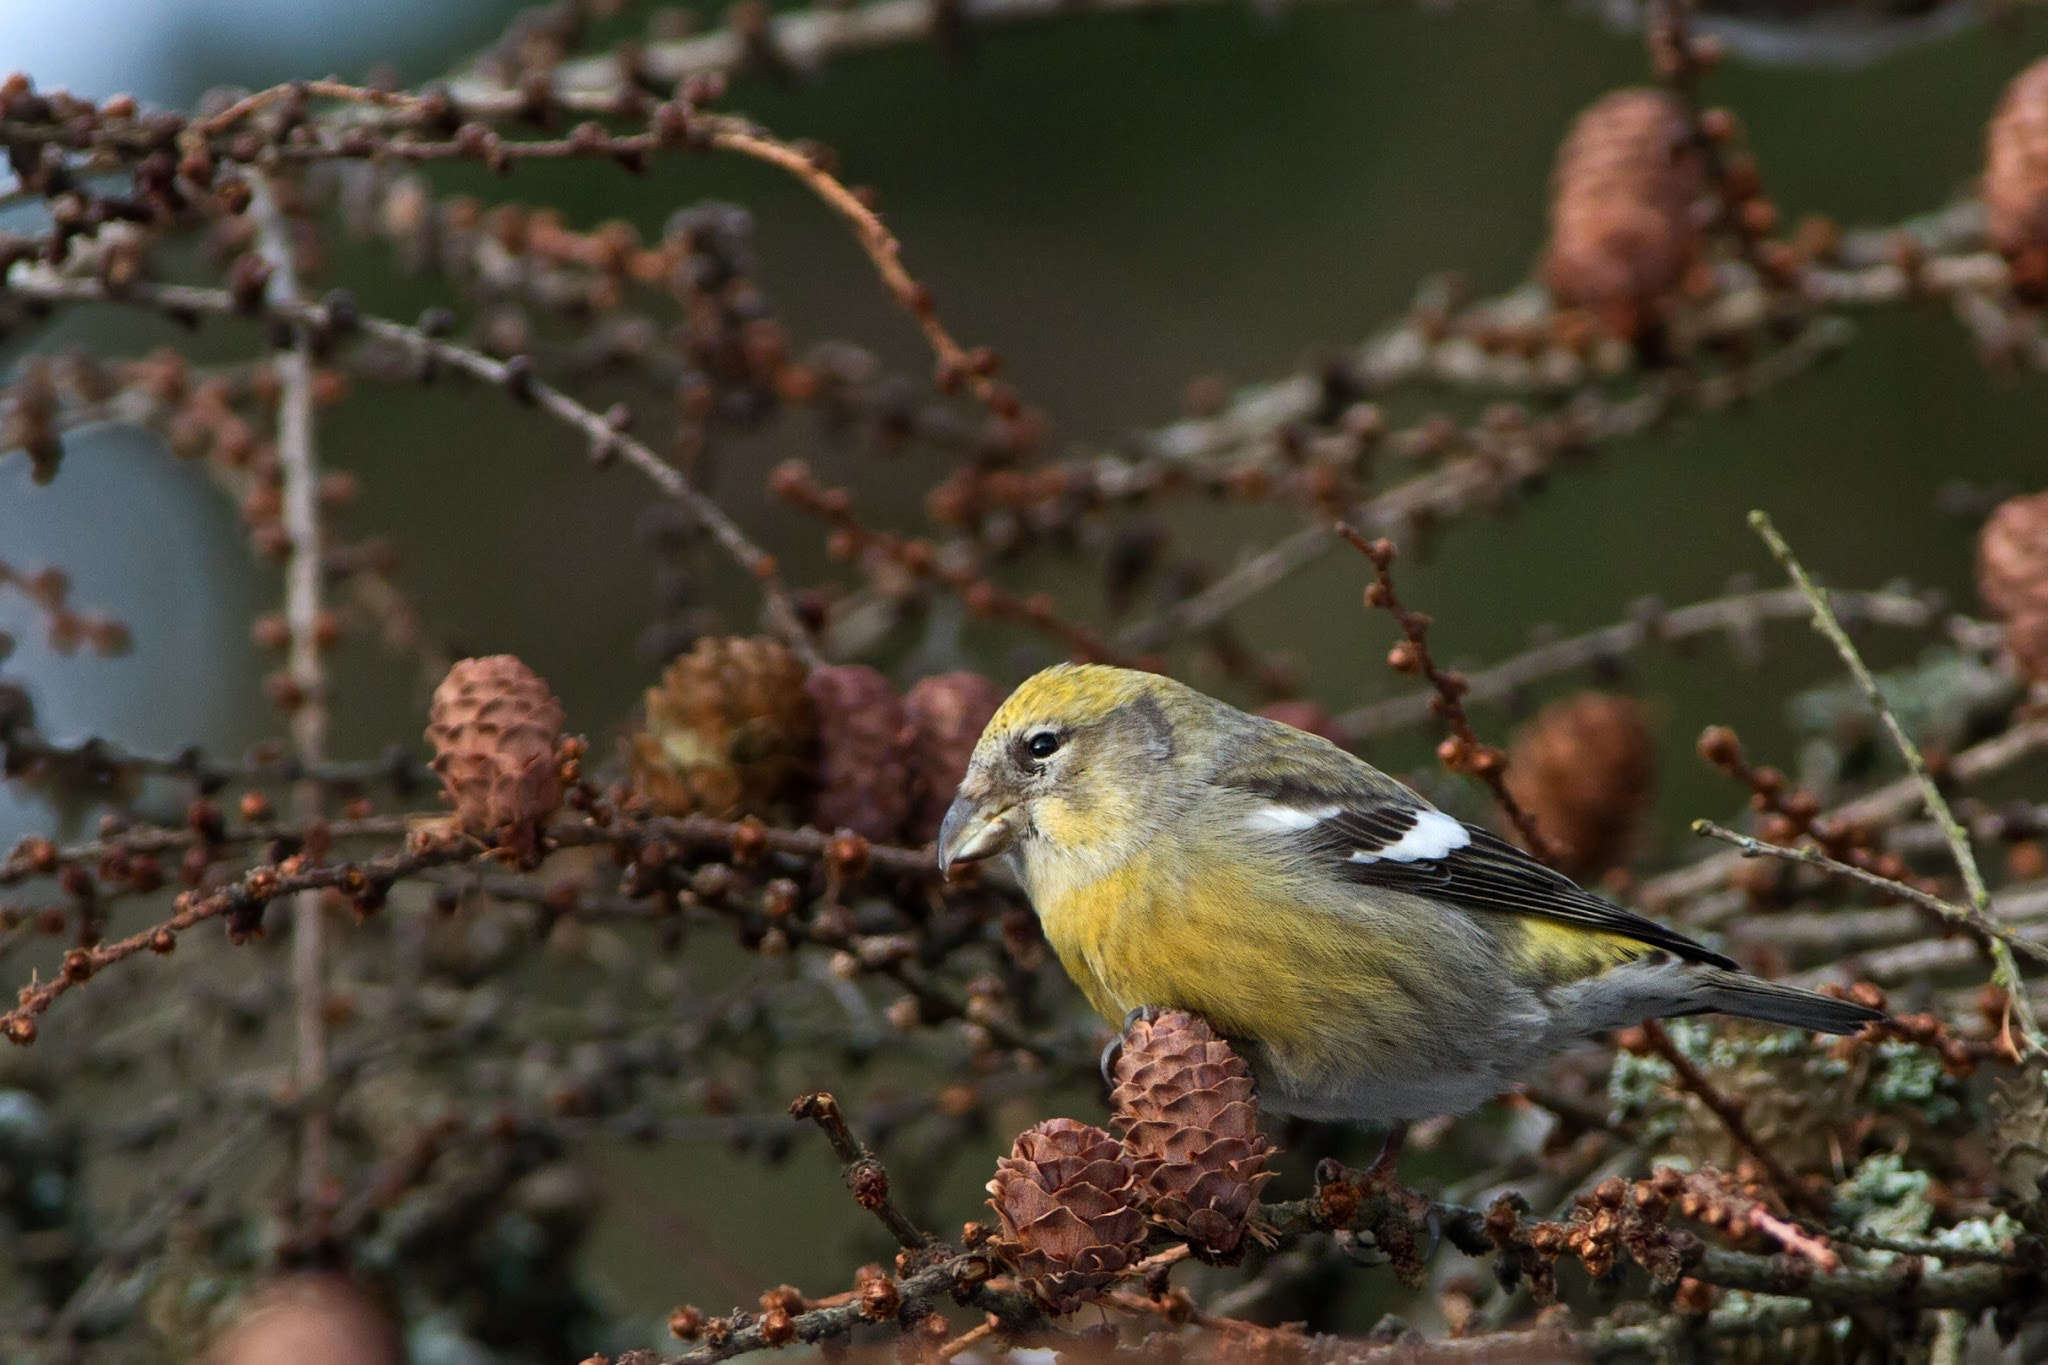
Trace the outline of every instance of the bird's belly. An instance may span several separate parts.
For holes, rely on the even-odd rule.
[[[1466,1112],[1518,1086],[1550,1055],[1545,1024],[1524,1014],[1519,1018],[1501,1018],[1499,1028],[1450,1040],[1436,1039],[1414,1047],[1394,1046],[1346,1066],[1297,1068],[1290,1057],[1252,1048],[1254,1069],[1260,1080],[1260,1103],[1266,1111],[1328,1121],[1381,1125]]]
[[[1550,1010],[1536,993],[1508,986],[1492,940],[1423,906],[1392,905],[1385,916],[1273,905],[1268,891],[1230,868],[1200,879],[1165,878],[1154,868],[1135,867],[1066,892],[1042,886],[1036,899],[1049,942],[1093,1006],[1113,1024],[1141,1005],[1189,1010],[1239,1042],[1260,1077],[1262,1102],[1272,1110],[1317,1118],[1372,1123],[1464,1111],[1513,1087],[1550,1051]]]

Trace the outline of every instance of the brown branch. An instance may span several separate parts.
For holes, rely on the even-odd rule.
[[[723,507],[642,441],[614,425],[610,420],[532,374],[530,362],[522,355],[501,361],[416,327],[379,317],[356,315],[352,304],[332,296],[326,304],[266,305],[264,311],[273,321],[306,326],[328,335],[354,327],[385,342],[397,344],[423,360],[446,365],[503,390],[584,434],[597,458],[622,457],[666,495],[689,510],[733,561],[754,578],[763,592],[774,628],[806,662],[817,663],[816,649],[780,577],[777,560],[748,537]],[[15,268],[0,291],[52,302],[128,303],[174,314],[238,315],[248,310],[227,291],[194,286],[138,283],[116,292],[95,281]]]
[[[1611,663],[1639,649],[1713,635],[1737,638],[1764,621],[1806,619],[1811,609],[1794,587],[1727,594],[1539,645],[1490,667],[1467,673],[1467,702],[1499,701],[1556,674]],[[1834,592],[1838,607],[1861,621],[1911,630],[1940,628],[1969,648],[1995,639],[1997,628],[1944,612],[1926,598],[1899,592]],[[1419,723],[1430,716],[1428,697],[1406,694],[1354,708],[1337,719],[1347,733],[1361,739]]]
[[[872,206],[870,195],[850,189],[826,167],[824,150],[785,142],[741,117],[700,112],[689,93],[663,105],[632,88],[622,88],[596,102],[576,101],[585,111],[647,120],[648,131],[615,136],[597,122],[583,124],[561,139],[506,140],[480,123],[466,123],[453,138],[428,140],[381,136],[362,124],[336,129],[294,122],[304,135],[279,139],[265,150],[290,161],[309,162],[375,158],[416,163],[444,160],[479,160],[500,170],[517,161],[587,158],[612,161],[636,169],[658,151],[710,147],[760,162],[794,177],[848,224],[893,299],[912,316],[937,359],[937,383],[947,392],[964,386],[998,418],[1012,424],[1023,418],[1016,392],[994,378],[1000,360],[989,348],[964,349],[938,317],[928,289],[903,267],[901,244]],[[414,126],[444,124],[485,111],[466,107],[459,111],[446,95],[386,92],[323,81],[288,83],[249,95],[212,117],[193,122],[186,131],[221,145],[217,150],[229,160],[243,160],[240,144],[224,141],[230,129],[272,106],[321,98],[377,108]],[[500,111],[526,118],[543,117],[562,100],[547,90],[521,93],[517,109]],[[148,150],[153,136],[107,127],[99,136],[134,151]],[[32,124],[0,123],[0,132],[33,144],[51,132]]]
[[[1949,782],[1960,785],[1983,780],[2008,769],[2048,747],[2048,718],[2022,720],[2001,734],[1954,754],[1944,768]],[[1644,882],[1637,899],[1652,910],[1691,899],[1723,884],[1746,861],[1744,852],[1732,851],[1712,855],[1692,864]],[[1881,826],[1908,815],[1922,803],[1923,791],[1917,777],[1908,774],[1842,805],[1818,814],[1815,823],[1825,822],[1836,828]],[[1708,928],[1734,915],[1740,908],[1732,904],[1717,913],[1704,913],[1693,922]]]
[[[1917,886],[1834,858],[1815,849],[1766,843],[1708,820],[1698,819],[1691,826],[1694,833],[1733,845],[1746,857],[1768,857],[1812,867],[1829,874],[1854,880],[1887,896],[1907,900],[1930,911],[1942,919],[1965,928],[1982,942],[1999,941],[2016,953],[2048,966],[2048,947],[2024,937],[1970,908],[1930,893]]]
[[[600,108],[615,98],[633,77],[663,85],[745,69],[754,50],[774,51],[794,71],[812,74],[835,55],[943,39],[949,25],[963,25],[969,31],[1037,24],[1064,15],[1158,13],[1208,6],[1212,0],[988,0],[956,7],[932,5],[929,0],[869,0],[852,4],[816,4],[761,16],[762,33],[743,33],[736,22],[681,38],[646,44],[629,65],[610,52],[566,59],[548,73],[552,98],[570,107]],[[526,93],[471,65],[471,69],[450,79],[447,93],[466,116],[512,118],[526,107]]]
[[[938,583],[958,595],[973,615],[992,619],[1016,621],[1043,631],[1080,659],[1137,668],[1155,668],[1156,658],[1127,654],[1097,634],[1060,616],[1053,598],[1047,594],[1017,595],[1006,591],[928,540],[907,539],[865,525],[854,512],[850,492],[820,486],[802,460],[789,460],[779,465],[770,477],[770,491],[789,504],[826,522],[832,531],[827,548],[834,558],[851,561],[870,554],[895,566],[915,580]]]
[[[61,975],[49,981],[34,980],[21,989],[16,1007],[0,1015],[0,1033],[18,1044],[35,1041],[36,1019],[58,999],[105,968],[148,950],[164,955],[174,950],[178,936],[206,920],[228,917],[231,936],[240,941],[260,934],[263,909],[273,901],[308,891],[338,890],[373,907],[392,884],[451,863],[485,866],[501,857],[496,848],[466,838],[354,862],[313,866],[305,854],[246,869],[233,885],[209,893],[181,892],[169,917],[124,939],[76,948],[66,954]],[[720,850],[723,856],[745,863],[767,854],[785,854],[828,864],[845,878],[869,868],[939,882],[938,869],[926,851],[876,846],[857,836],[771,828],[752,818],[729,822],[700,817],[634,817],[607,807],[598,821],[568,820],[547,829],[544,842],[551,848],[613,844],[632,847],[649,840]],[[200,835],[163,831],[137,836],[137,842],[152,847],[284,838],[315,842],[315,827],[262,826],[234,832],[223,828]],[[67,862],[84,861],[87,853],[121,847],[117,840],[66,851],[44,841],[30,840],[0,871],[19,867],[23,877],[55,875]],[[423,817],[397,816],[319,827],[326,839],[402,831]],[[1049,1058],[1055,1053],[1047,1044],[1009,1028],[992,1029],[1003,1042]]]
[[[1429,1222],[1467,1255],[1511,1254],[1524,1267],[1545,1268],[1565,1253],[1582,1257],[1593,1269],[1626,1252],[1663,1281],[1685,1276],[1705,1283],[1791,1299],[1836,1312],[1879,1306],[1981,1309],[2020,1301],[2035,1290],[2032,1272],[1996,1263],[1969,1263],[1929,1271],[1917,1261],[1876,1270],[1851,1269],[1806,1255],[1768,1256],[1707,1246],[1683,1230],[1666,1228],[1665,1219],[1689,1208],[1732,1237],[1757,1230],[1742,1209],[1711,1191],[1691,1191],[1683,1174],[1671,1170],[1641,1182],[1610,1180],[1581,1200],[1568,1222],[1524,1221],[1506,1199],[1487,1211],[1428,1201]],[[897,1324],[919,1319],[917,1310],[951,1297],[995,1314],[994,1335],[1044,1329],[1045,1321],[1018,1293],[996,1289],[988,1282],[995,1268],[984,1255],[955,1256],[898,1280],[872,1298],[859,1293],[793,1313],[750,1315],[707,1321],[693,1310],[679,1310],[673,1324],[704,1344],[665,1359],[662,1365],[706,1365],[764,1347],[815,1345],[840,1339],[884,1306]],[[1386,1195],[1367,1195],[1348,1181],[1324,1181],[1310,1198],[1262,1207],[1261,1222],[1281,1243],[1336,1230],[1369,1231],[1384,1244],[1399,1244],[1396,1226],[1407,1227],[1408,1212]],[[1639,1351],[1668,1335],[1665,1325],[1618,1328],[1604,1323],[1589,1332],[1566,1336],[1565,1346],[1587,1348],[1599,1358]],[[1131,1268],[1126,1281],[1185,1256],[1185,1245],[1175,1245]]]
[[[33,980],[19,991],[16,1006],[0,1015],[0,1033],[19,1045],[35,1041],[38,1017],[64,995],[108,967],[146,951],[163,955],[175,950],[178,937],[199,924],[226,916],[232,938],[245,939],[261,932],[262,911],[272,901],[304,891],[338,890],[351,895],[364,895],[425,869],[454,862],[494,857],[494,851],[449,845],[424,848],[356,863],[307,867],[302,857],[278,865],[253,867],[231,886],[206,894],[180,893],[171,917],[124,938],[67,951],[60,975],[49,981]]]
[[[1397,672],[1421,674],[1435,690],[1429,709],[1446,723],[1452,734],[1438,747],[1438,758],[1449,771],[1475,777],[1487,787],[1531,854],[1549,864],[1557,859],[1555,848],[1505,784],[1506,753],[1479,740],[1462,705],[1468,684],[1463,675],[1439,669],[1428,648],[1427,637],[1431,622],[1426,615],[1408,610],[1399,599],[1389,570],[1397,551],[1389,539],[1370,541],[1349,525],[1339,524],[1334,532],[1359,551],[1373,566],[1376,580],[1365,589],[1366,605],[1388,611],[1404,635],[1389,654],[1389,663]]]
[[[918,1250],[932,1245],[934,1239],[911,1222],[891,1200],[889,1175],[877,1157],[851,1134],[837,1100],[830,1093],[820,1092],[800,1096],[790,1107],[791,1117],[816,1123],[843,1164],[842,1177],[859,1205],[875,1215],[905,1249]]]
[[[313,832],[310,825],[263,820],[203,834],[189,827],[180,829],[144,827],[77,844],[60,846],[38,835],[23,840],[0,864],[0,886],[59,875],[66,866],[99,866],[112,855],[127,858],[183,849],[202,842],[219,847],[285,841],[302,844]],[[333,840],[404,835],[412,816],[392,814],[323,823],[323,835]]]
[[[1547,472],[1567,455],[1640,435],[1681,412],[1721,411],[1811,369],[1851,339],[1847,324],[1825,316],[1812,316],[1787,344],[1747,364],[1706,376],[1656,376],[1631,396],[1609,397],[1588,387],[1567,408],[1512,439],[1468,433],[1471,448],[1439,467],[1369,497],[1344,518],[1367,534],[1404,535],[1420,524],[1494,505]],[[1277,542],[1194,596],[1126,630],[1117,642],[1126,649],[1152,649],[1181,634],[1208,629],[1245,602],[1318,560],[1335,543],[1321,520]],[[1215,449],[1203,447],[1203,458],[1216,458],[1237,446],[1278,442],[1283,415],[1296,423],[1313,420],[1319,388],[1294,382],[1270,387],[1286,390],[1287,401],[1254,402],[1261,421],[1255,434],[1245,435],[1239,423],[1221,423]],[[1175,453],[1174,459],[1194,459],[1193,453]]]
[[[848,222],[892,297],[914,318],[937,359],[937,383],[948,392],[964,385],[1000,420],[1014,424],[1023,417],[1022,406],[1013,390],[993,377],[1000,362],[989,348],[964,349],[938,318],[928,288],[909,274],[901,262],[901,245],[868,202],[824,169],[817,155],[781,141],[742,121],[725,116],[699,115],[697,121],[709,145],[772,165],[795,177]]]
[[[332,80],[311,80],[283,83],[245,95],[213,115],[195,122],[194,126],[201,135],[212,137],[227,132],[236,124],[265,109],[286,101],[303,102],[312,97],[417,113],[423,104],[422,97],[405,92],[374,89]]]
[[[1740,1101],[1726,1094],[1672,1041],[1661,1020],[1650,1020],[1640,1026],[1640,1033],[1650,1051],[1673,1069],[1680,1089],[1696,1098],[1715,1116],[1739,1149],[1756,1162],[1777,1194],[1790,1207],[1825,1215],[1826,1205],[1793,1176],[1750,1127]]]
[[[1700,103],[1697,86],[1704,75],[1719,59],[1719,42],[1712,38],[1696,38],[1691,31],[1692,0],[1647,0],[1646,32],[1655,73],[1679,104],[1687,126],[1688,138],[1714,190],[1719,226],[1733,242],[1740,257],[1767,285],[1781,285],[1791,272],[1789,258],[1776,260],[1766,240],[1768,226],[1776,220],[1771,206],[1756,187],[1753,166],[1740,176],[1722,149],[1723,134],[1718,134]],[[1732,131],[1732,121],[1725,111],[1717,111],[1714,119]]]

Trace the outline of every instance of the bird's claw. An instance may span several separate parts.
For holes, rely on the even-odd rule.
[[[1132,1026],[1139,1021],[1153,1022],[1164,1012],[1159,1006],[1143,1005],[1131,1009],[1127,1014],[1119,1031],[1103,1048],[1099,1061],[1099,1069],[1104,1085],[1115,1086],[1114,1067],[1116,1059]]]
[[[1401,1184],[1396,1177],[1391,1153],[1385,1152],[1366,1171],[1351,1170],[1334,1161],[1328,1161],[1315,1173],[1318,1185],[1341,1184],[1350,1187],[1349,1200],[1375,1197],[1385,1199],[1390,1213],[1406,1228],[1426,1232],[1428,1240],[1418,1253],[1409,1236],[1401,1234],[1391,1246],[1385,1238],[1367,1232],[1382,1256],[1417,1268],[1433,1258],[1443,1238],[1443,1214],[1435,1202]],[[1338,1235],[1349,1257],[1362,1264],[1378,1264],[1361,1259],[1357,1253],[1359,1242],[1357,1234],[1344,1230]]]
[[[1375,1268],[1387,1264],[1391,1258],[1373,1241],[1369,1240],[1370,1234],[1363,1238],[1357,1233],[1349,1229],[1341,1229],[1332,1234],[1332,1240],[1346,1258],[1356,1265],[1366,1268]]]

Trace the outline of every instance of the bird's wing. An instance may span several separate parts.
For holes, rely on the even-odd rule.
[[[1426,896],[1470,911],[1531,915],[1622,936],[1669,951],[1684,960],[1735,969],[1735,962],[1668,928],[1592,894],[1507,841],[1428,806],[1389,779],[1384,785],[1347,782],[1270,784],[1251,779],[1230,783],[1258,799],[1244,820],[1249,831],[1285,836],[1328,872],[1352,884]]]

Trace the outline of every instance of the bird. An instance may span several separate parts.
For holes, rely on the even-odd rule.
[[[1524,1083],[1547,1059],[1596,1034],[1650,1020],[1715,1012],[1813,1032],[1853,1035],[1882,1012],[1748,974],[1726,955],[1590,892],[1492,831],[1459,820],[1330,740],[1238,709],[1163,675],[1097,664],[1059,664],[1024,680],[986,723],[935,845],[943,877],[963,865],[1003,858],[1017,876],[1058,959],[1093,1007],[1112,1024],[1172,1008],[1200,1016],[1247,1057],[1267,1111],[1389,1130],[1376,1170],[1387,1170],[1409,1121],[1465,1112]]]

